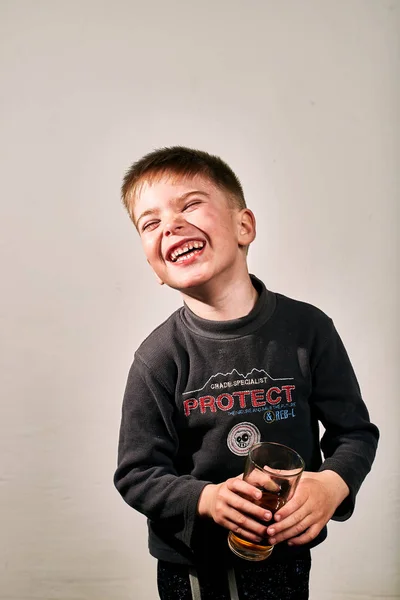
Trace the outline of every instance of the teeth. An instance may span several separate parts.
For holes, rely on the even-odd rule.
[[[191,250],[196,249],[203,248],[204,244],[203,242],[199,241],[192,241],[194,242],[189,242],[183,246],[177,249],[170,254],[171,260],[175,262],[176,261],[182,261],[183,259],[184,258],[188,258],[194,255],[194,253],[192,253],[185,255],[185,257],[179,258],[181,255]]]
[[[179,256],[176,260],[176,262],[183,262],[194,256],[194,253],[190,253],[182,256]]]

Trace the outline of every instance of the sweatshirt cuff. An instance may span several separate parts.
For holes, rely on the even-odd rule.
[[[198,518],[197,509],[199,498],[204,488],[212,482],[204,481],[194,480],[192,490],[191,488],[190,496],[187,503],[185,513],[185,529],[184,533],[183,540],[188,547],[192,547],[192,540],[194,532],[195,525]]]
[[[354,475],[350,472],[349,468],[344,467],[341,463],[333,458],[327,458],[319,469],[319,473],[325,470],[330,470],[336,472],[343,480],[347,485],[349,489],[349,494],[336,509],[332,517],[332,520],[337,521],[345,521],[350,518],[354,511],[355,505],[355,500],[358,489],[354,484]]]

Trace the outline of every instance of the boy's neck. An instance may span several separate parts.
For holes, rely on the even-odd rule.
[[[258,294],[251,281],[249,274],[247,273],[241,278],[224,282],[219,281],[211,283],[205,289],[191,293],[182,293],[184,301],[193,313],[202,318],[215,321],[224,321],[236,319],[243,317],[249,314],[254,307],[258,298]]]

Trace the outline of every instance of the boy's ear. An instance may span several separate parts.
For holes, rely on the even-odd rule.
[[[256,224],[255,217],[253,213],[250,209],[246,208],[238,212],[238,240],[239,246],[247,246],[255,240],[256,234]]]

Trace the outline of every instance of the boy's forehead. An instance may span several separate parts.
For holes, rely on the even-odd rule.
[[[136,220],[142,211],[150,207],[156,208],[167,203],[180,200],[189,194],[199,192],[209,196],[213,193],[221,193],[221,190],[209,179],[202,175],[194,175],[194,176],[174,174],[169,174],[143,181],[138,187],[134,204],[134,213]]]
[[[185,192],[194,189],[206,190],[217,189],[211,180],[204,176],[199,174],[191,176],[192,175],[170,174],[163,174],[158,177],[154,177],[149,180],[145,179],[141,185],[137,195],[138,199],[144,195],[160,196],[166,194],[171,194],[172,196],[182,190]]]

